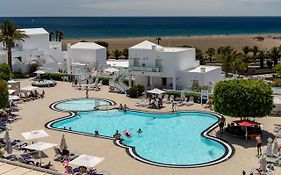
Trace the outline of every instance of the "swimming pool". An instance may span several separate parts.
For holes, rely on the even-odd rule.
[[[93,135],[96,129],[102,137],[111,138],[117,129],[121,133],[124,139],[123,143],[117,142],[118,145],[128,149],[128,153],[137,160],[151,164],[162,166],[175,167],[197,167],[215,164],[224,161],[232,155],[232,148],[226,143],[216,138],[212,138],[206,134],[216,126],[219,116],[214,114],[197,112],[184,112],[168,114],[161,114],[147,113],[136,111],[129,111],[125,112],[113,109],[114,110],[98,111],[80,112],[65,118],[50,122],[47,126],[51,128],[60,130],[71,127],[73,133],[74,132]],[[124,130],[131,130],[132,136],[127,138],[122,132]],[[137,130],[141,127],[142,133],[138,135]]]
[[[72,112],[88,111],[92,111],[96,109],[94,108],[97,106],[108,106],[114,104],[114,102],[109,100],[104,99],[90,98],[84,98],[80,99],[71,99],[59,101],[51,105],[51,108],[59,111]]]

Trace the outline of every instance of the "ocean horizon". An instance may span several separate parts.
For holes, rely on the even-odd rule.
[[[49,32],[62,31],[64,34],[64,39],[110,38],[124,38],[147,37],[164,37],[197,36],[220,35],[254,34],[264,34],[281,33],[281,17],[255,17],[252,16],[248,17],[0,17],[0,24],[6,19],[9,19],[16,23],[19,28],[34,28],[43,27]]]

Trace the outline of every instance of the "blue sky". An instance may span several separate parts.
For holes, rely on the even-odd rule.
[[[0,0],[0,16],[281,16],[281,0]]]

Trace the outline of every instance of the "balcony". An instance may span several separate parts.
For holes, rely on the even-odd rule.
[[[131,71],[135,71],[148,72],[162,72],[162,67],[154,67],[140,66],[131,66],[130,69]]]

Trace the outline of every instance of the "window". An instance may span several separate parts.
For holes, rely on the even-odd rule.
[[[162,85],[165,86],[167,85],[167,78],[162,78]]]
[[[22,61],[22,57],[14,57],[17,58],[21,63]]]
[[[139,66],[139,58],[134,58],[134,64],[133,62],[134,66]]]
[[[162,60],[160,59],[156,59],[155,63],[156,67],[161,67],[162,65],[161,64]]]

